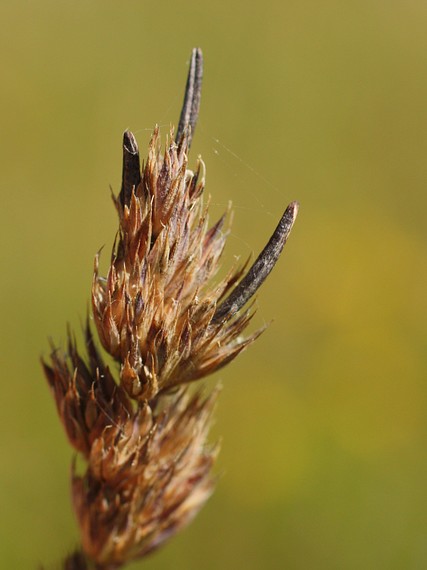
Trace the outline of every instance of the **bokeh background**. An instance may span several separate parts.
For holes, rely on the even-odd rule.
[[[222,437],[218,489],[195,522],[158,554],[129,568],[192,570],[243,569],[427,569],[427,229],[426,166],[427,144],[427,3],[420,0],[315,0],[196,2],[2,0],[1,4],[0,187],[2,195],[1,364],[0,557],[3,568],[34,568],[41,562],[52,568],[79,540],[69,500],[69,468],[71,455],[38,363],[40,355],[48,356],[48,337],[64,343],[66,322],[79,332],[88,305],[94,253],[104,244],[108,253],[117,227],[108,185],[118,191],[121,177],[121,134],[128,127],[137,135],[143,156],[154,124],[159,123],[163,136],[178,119],[191,47],[202,46],[205,57],[205,77],[200,120],[193,143],[192,161],[201,153],[207,165],[207,192],[212,195],[212,221],[233,201],[234,223],[223,265],[261,250],[287,203],[298,198],[301,212],[283,256],[259,295],[254,327],[274,321],[254,346],[210,381],[224,384],[212,438]]]

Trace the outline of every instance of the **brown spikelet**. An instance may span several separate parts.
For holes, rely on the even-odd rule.
[[[74,340],[69,335],[68,351],[65,355],[60,350],[53,349],[51,355],[51,364],[43,363],[44,370],[55,399],[58,412],[64,426],[68,439],[74,448],[88,458],[94,441],[100,436],[106,427],[110,425],[112,420],[123,420],[133,413],[132,405],[125,391],[116,383],[111,374],[109,368],[104,365],[98,352],[95,347],[88,324],[86,330],[86,344],[88,355],[88,365],[78,354]]]
[[[242,272],[234,272],[214,287],[208,285],[218,269],[218,262],[225,244],[224,216],[212,227],[208,226],[207,208],[203,208],[204,167],[199,159],[195,174],[187,168],[187,140],[184,136],[179,147],[173,140],[173,132],[164,154],[161,153],[157,128],[150,143],[149,155],[138,186],[133,189],[128,205],[115,200],[119,216],[119,239],[112,256],[112,262],[106,279],[99,276],[97,257],[92,290],[92,301],[94,318],[103,347],[121,364],[120,376],[122,385],[130,397],[143,401],[154,397],[159,391],[203,377],[227,363],[256,338],[258,332],[247,339],[239,337],[250,319],[248,314],[229,322],[213,322],[218,301],[238,279]]]
[[[89,462],[90,468],[83,476],[73,475],[73,499],[83,538],[83,547],[88,556],[100,565],[119,566],[132,559],[144,556],[159,546],[169,537],[190,522],[212,492],[213,483],[209,473],[214,460],[215,450],[206,449],[204,444],[208,429],[208,423],[214,398],[204,399],[198,394],[192,397],[182,391],[172,402],[158,402],[165,408],[155,413],[146,405],[125,422],[111,427],[95,442]]]

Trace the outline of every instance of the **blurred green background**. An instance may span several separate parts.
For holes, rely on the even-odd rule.
[[[296,198],[301,202],[300,215],[283,256],[259,295],[254,327],[274,321],[254,346],[211,380],[224,384],[212,438],[222,437],[218,489],[196,521],[158,554],[130,568],[163,569],[416,569],[427,569],[427,295],[426,155],[427,151],[427,3],[420,0],[323,1],[193,2],[3,0],[0,5],[1,87],[0,91],[2,224],[1,336],[3,381],[1,391],[2,450],[0,462],[1,516],[0,541],[2,568],[33,568],[41,562],[52,567],[78,540],[69,498],[69,467],[71,456],[37,359],[48,354],[48,336],[63,343],[67,321],[78,331],[88,306],[94,253],[104,244],[109,252],[117,226],[108,185],[118,192],[121,174],[121,134],[128,127],[137,135],[143,156],[154,124],[159,123],[163,136],[178,119],[191,47],[202,46],[205,57],[205,77],[200,120],[193,143],[192,162],[200,152],[207,165],[207,192],[212,195],[213,221],[232,199],[235,216],[224,265],[237,253],[244,258],[263,247],[287,203]]]

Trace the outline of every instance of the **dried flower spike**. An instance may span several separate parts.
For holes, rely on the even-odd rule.
[[[252,316],[250,309],[242,310],[273,268],[285,244],[297,215],[298,203],[292,202],[287,208],[269,242],[249,270],[232,268],[219,283],[212,283],[226,241],[225,216],[209,227],[208,208],[202,202],[205,179],[203,162],[199,159],[193,172],[188,167],[188,155],[199,112],[203,66],[202,50],[196,48],[192,54],[182,110],[176,135],[171,131],[165,150],[161,150],[159,130],[155,128],[142,171],[137,142],[130,131],[124,132],[122,183],[120,193],[114,200],[119,219],[119,230],[107,276],[99,276],[99,254],[95,259],[92,293],[93,317],[102,347],[116,360],[118,376],[105,365],[87,322],[86,329],[86,358],[81,357],[70,332],[67,353],[52,348],[51,363],[43,366],[70,444],[86,459],[86,469],[80,474],[74,466],[72,477],[73,504],[80,527],[82,549],[65,559],[64,568],[86,568],[93,563],[98,570],[115,569],[154,550],[192,519],[213,491],[213,481],[210,473],[217,451],[206,443],[216,392],[204,397],[200,391],[190,392],[187,385],[225,365],[258,337],[260,330],[243,339],[242,334]]]

